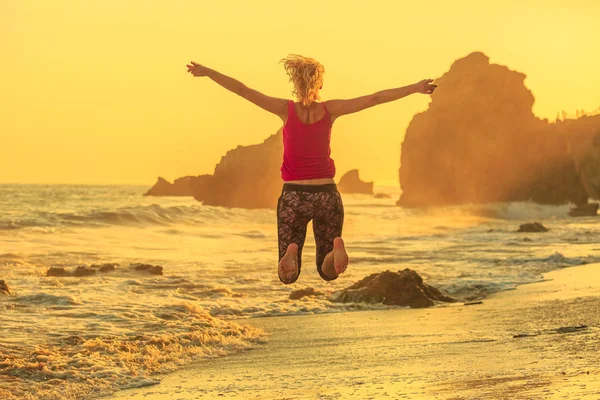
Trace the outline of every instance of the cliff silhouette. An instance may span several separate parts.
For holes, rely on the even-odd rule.
[[[263,143],[246,146],[240,146],[227,152],[216,166],[213,175],[188,176],[177,179],[171,183],[160,177],[155,185],[144,194],[148,196],[192,196],[205,205],[215,206],[247,208],[251,209],[260,208],[275,208],[283,185],[280,175],[280,170],[283,154],[282,130],[269,137]],[[340,179],[339,190],[343,193],[360,193],[373,194],[373,182],[361,182],[357,170],[351,170]]]
[[[598,162],[600,158],[600,116],[584,116],[577,119],[552,123],[535,117],[532,111],[534,96],[524,85],[525,75],[500,65],[490,63],[488,57],[482,53],[476,52],[454,62],[449,71],[435,81],[439,85],[427,110],[414,116],[407,129],[401,151],[400,184],[403,192],[397,204],[407,207],[417,207],[455,204],[521,201],[532,201],[543,204],[586,204],[589,197],[600,198],[600,170]]]
[[[207,205],[215,206],[249,208],[271,208],[276,206],[281,189],[280,167],[283,153],[282,134],[280,130],[260,144],[245,146],[240,146],[227,152],[216,166],[213,175],[188,176],[177,179],[172,184],[160,177],[155,185],[144,194],[147,196],[191,196]]]

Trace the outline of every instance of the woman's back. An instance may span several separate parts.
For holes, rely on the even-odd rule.
[[[290,100],[288,104],[288,116],[283,129],[284,153],[281,170],[283,181],[291,181],[332,178],[335,176],[335,163],[330,157],[331,152],[330,145],[332,123],[326,107],[321,103],[312,103],[310,107],[303,107]]]
[[[294,110],[296,115],[301,122],[305,124],[313,124],[321,120],[328,114],[325,108],[324,103],[318,102],[313,102],[310,106],[306,107],[299,103],[294,103]]]

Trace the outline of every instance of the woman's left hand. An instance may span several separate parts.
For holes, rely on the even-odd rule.
[[[191,65],[189,64],[187,65],[188,71],[196,77],[203,77],[208,75],[209,69],[206,67],[193,61],[191,61]]]
[[[424,94],[432,94],[435,90],[437,87],[437,85],[431,83],[435,80],[431,79],[425,79],[415,84],[415,88],[416,92]]]

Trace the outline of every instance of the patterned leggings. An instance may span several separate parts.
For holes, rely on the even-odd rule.
[[[285,254],[289,244],[294,243],[298,244],[298,277],[300,272],[302,251],[304,244],[309,221],[313,220],[313,229],[316,246],[316,261],[318,274],[325,280],[333,280],[322,273],[321,268],[326,255],[333,250],[333,242],[334,238],[341,236],[344,217],[344,210],[341,196],[335,184],[315,185],[304,185],[284,184],[281,196],[278,201],[277,212],[278,229],[279,261]]]

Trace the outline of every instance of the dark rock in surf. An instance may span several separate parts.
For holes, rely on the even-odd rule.
[[[518,232],[533,233],[544,232],[548,232],[548,228],[547,228],[543,225],[540,223],[534,222],[536,223],[528,223],[520,225]]]
[[[421,277],[415,271],[408,269],[396,272],[387,271],[370,275],[351,286],[347,288],[332,294],[330,301],[342,303],[347,303],[351,302],[360,303],[381,303],[387,305],[391,305],[408,306],[412,308],[417,308],[430,307],[434,305],[434,301],[451,302],[456,302],[457,300],[441,292],[436,288],[424,283]]]
[[[598,210],[600,203],[588,203],[586,204],[580,205],[576,207],[571,209],[568,214],[572,217],[596,216],[597,216]]]
[[[374,195],[375,198],[380,199],[387,199],[391,198],[391,196],[385,193],[378,193]]]
[[[94,275],[96,274],[96,270],[86,266],[79,266],[73,271],[72,276],[77,277],[82,277]]]
[[[297,300],[307,296],[315,296],[322,295],[322,293],[315,291],[314,288],[308,287],[308,288],[296,290],[291,293],[289,297],[290,300]]]
[[[149,274],[158,275],[163,275],[163,270],[162,266],[155,266],[148,264],[136,263],[138,264],[132,264],[131,267],[135,269],[133,270],[140,271],[145,271],[151,273]]]
[[[115,263],[106,263],[100,265],[94,264],[89,267],[96,270],[102,273],[111,272],[115,271],[119,264]]]
[[[12,294],[8,286],[5,282],[4,280],[0,280],[0,294],[8,294],[8,295]]]
[[[373,182],[365,182],[360,179],[358,170],[351,170],[341,177],[337,185],[338,189],[341,193],[354,194],[352,193],[361,194],[368,194],[373,195]]]
[[[63,276],[67,276],[69,275],[65,269],[61,267],[52,267],[48,269],[46,273],[46,276],[50,277],[51,276],[58,276],[56,277]]]

